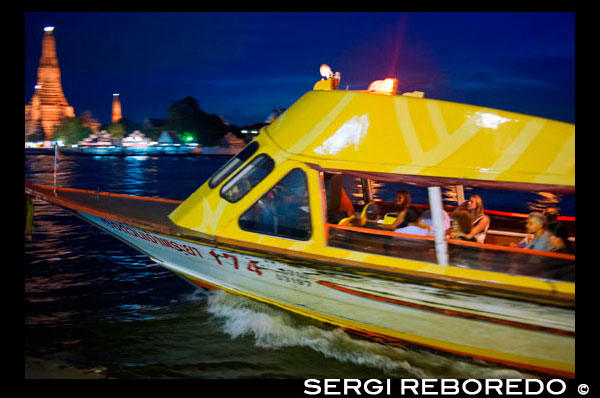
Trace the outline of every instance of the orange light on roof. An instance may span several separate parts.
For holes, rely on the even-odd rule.
[[[398,80],[395,78],[385,78],[387,79],[373,81],[369,86],[367,90],[368,92],[372,92],[386,94],[395,94],[397,90]]]

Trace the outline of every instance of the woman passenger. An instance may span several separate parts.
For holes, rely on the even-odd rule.
[[[466,209],[470,211],[473,218],[472,228],[471,232],[466,236],[469,238],[475,238],[478,243],[484,243],[487,231],[490,225],[490,218],[484,214],[484,209],[482,200],[479,195],[472,195],[466,203]]]
[[[382,224],[380,228],[389,230],[394,231],[400,227],[403,221],[403,217],[404,211],[411,203],[411,196],[409,191],[405,190],[400,190],[396,192],[395,199],[395,206],[394,210],[397,214],[396,220],[390,224]]]
[[[395,201],[396,207],[396,211],[399,213],[409,206],[411,205],[411,196],[409,191],[405,190],[400,190],[396,192]]]
[[[395,232],[407,234],[416,235],[429,236],[429,229],[423,227],[427,227],[427,225],[420,222],[421,210],[417,207],[413,206],[409,206],[398,216],[399,220],[403,214],[402,220],[403,220],[398,229],[395,230]]]

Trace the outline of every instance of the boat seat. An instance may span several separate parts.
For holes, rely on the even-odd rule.
[[[397,213],[393,212],[395,213],[387,213],[385,214],[383,219],[382,222],[383,225],[390,225],[394,223],[396,221],[397,217]]]
[[[373,220],[373,214],[377,215],[377,211],[376,204],[373,200],[365,205],[360,215],[361,216],[356,217],[355,215],[350,216],[343,219],[338,222],[338,225],[344,226],[349,225],[363,227],[369,220]]]
[[[351,215],[353,216],[346,217],[341,220],[336,224],[340,226],[345,226],[350,225],[351,222],[356,219],[356,217],[355,215]]]
[[[365,205],[362,211],[360,216],[351,221],[352,225],[361,227],[365,225],[369,220],[377,220],[378,210],[376,202],[372,201]]]

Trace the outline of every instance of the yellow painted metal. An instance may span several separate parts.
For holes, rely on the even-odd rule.
[[[280,148],[306,161],[317,163],[323,167],[431,176],[574,186],[575,182],[575,125],[527,115],[464,104],[398,95],[382,95],[360,92],[334,91],[313,91],[307,93],[265,130]]]
[[[324,79],[319,81],[314,84],[313,90],[333,90],[334,88],[334,81],[333,77],[328,79]]]

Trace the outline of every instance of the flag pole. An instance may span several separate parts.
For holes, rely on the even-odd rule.
[[[57,145],[55,142],[54,160],[54,193],[56,193],[56,183],[57,165]]]

